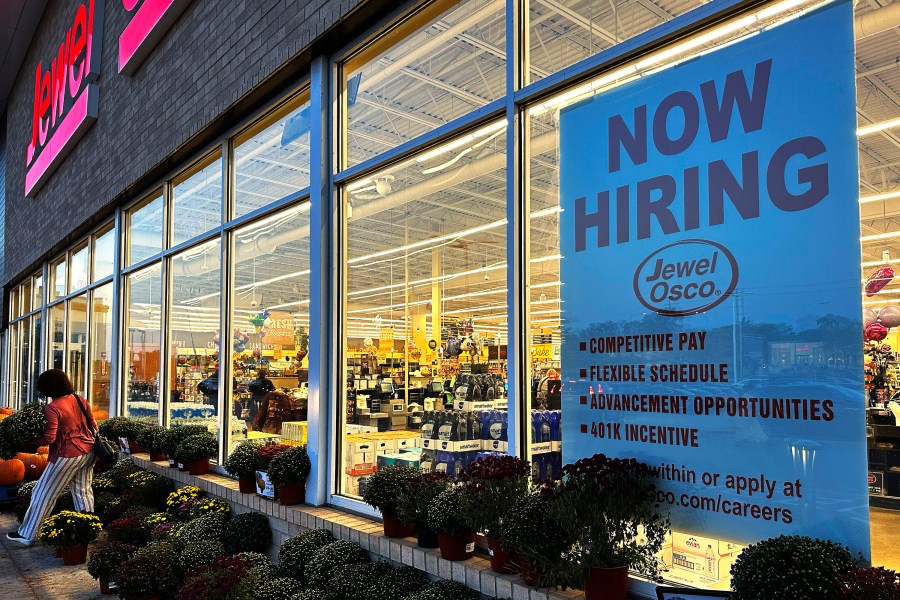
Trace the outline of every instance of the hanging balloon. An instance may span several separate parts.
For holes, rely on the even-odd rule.
[[[875,295],[889,283],[895,275],[894,270],[891,266],[883,266],[868,276],[865,286],[866,295],[871,296]]]
[[[900,326],[900,306],[894,305],[889,305],[882,308],[878,315],[877,321],[886,327],[889,328]]]
[[[879,341],[884,339],[888,333],[888,329],[883,325],[879,323],[872,323],[865,328],[864,337],[866,341]]]
[[[872,309],[864,309],[863,314],[863,322],[864,328],[873,323],[877,322],[878,318],[878,314]]]

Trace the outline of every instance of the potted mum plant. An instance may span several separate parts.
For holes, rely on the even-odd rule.
[[[465,489],[461,487],[451,487],[437,496],[429,505],[428,512],[428,524],[437,533],[440,552],[444,559],[452,561],[464,560],[472,557],[474,553],[474,532],[468,524],[463,507],[466,501],[464,497],[466,493]]]
[[[583,573],[586,600],[626,600],[629,568],[653,579],[658,578],[657,554],[662,548],[669,526],[667,517],[660,512],[655,497],[654,478],[648,466],[635,460],[612,459],[600,453],[563,467],[561,480],[550,500],[551,513],[572,538],[575,557],[574,567]]]
[[[115,585],[110,585],[115,579],[115,573],[121,564],[132,557],[138,548],[131,544],[112,541],[100,544],[91,552],[87,567],[88,572],[94,579],[98,580],[102,595],[107,595],[116,593]]]
[[[275,456],[270,463],[268,471],[268,476],[276,488],[280,505],[286,505],[301,504],[305,499],[305,482],[311,470],[311,462],[306,451],[306,446],[296,446]]]
[[[191,475],[206,475],[209,471],[209,460],[217,455],[218,447],[216,437],[211,433],[207,432],[203,434],[191,436],[184,439],[179,443],[176,449],[175,455],[179,465],[184,464]]]
[[[100,519],[94,515],[68,510],[64,510],[44,520],[38,531],[38,538],[46,544],[52,546],[59,551],[65,565],[72,565],[83,564],[87,559],[87,545],[96,539],[102,528]]]
[[[565,582],[553,578],[553,573],[560,570],[561,556],[572,546],[572,541],[566,534],[564,529],[551,513],[546,491],[530,494],[518,500],[505,515],[500,526],[500,538],[503,548],[510,553],[525,583],[530,586],[545,585],[554,586]]]
[[[228,473],[238,478],[239,490],[242,493],[254,493],[255,489],[255,475],[260,462],[255,453],[261,447],[260,443],[249,440],[245,440],[239,444],[229,456],[225,460],[223,466]]]
[[[139,445],[137,438],[147,426],[143,423],[130,419],[124,419],[116,428],[116,432],[118,436],[120,447],[127,453],[132,454],[144,452],[145,448]]]
[[[168,460],[162,448],[163,436],[166,430],[162,427],[158,425],[150,425],[141,430],[137,435],[136,440],[137,445],[146,450],[150,456],[150,460],[155,462]]]
[[[385,536],[396,538],[411,536],[413,532],[412,524],[402,523],[397,513],[400,495],[407,490],[408,482],[419,474],[417,470],[409,467],[401,466],[390,466],[377,471],[369,477],[368,485],[362,495],[363,501],[381,511]]]
[[[168,457],[169,466],[172,468],[180,468],[175,459],[176,450],[182,440],[194,435],[198,435],[209,432],[208,427],[201,425],[185,425],[177,428],[167,430],[161,436],[160,448]]]
[[[179,584],[178,567],[178,555],[168,542],[153,542],[140,549],[129,559],[122,563],[116,573],[116,580],[118,595],[124,600],[158,600],[176,590]]]
[[[260,496],[272,499],[278,499],[277,490],[268,475],[268,471],[271,461],[280,453],[290,450],[293,446],[282,444],[271,444],[262,446],[255,451],[255,455],[258,461],[257,469],[255,475],[256,493]]]
[[[528,494],[531,469],[528,462],[513,456],[502,455],[487,457],[470,463],[460,474],[458,478],[468,492],[462,496],[464,513],[469,527],[474,531],[481,532],[487,540],[490,553],[491,568],[495,573],[512,573],[509,554],[503,549],[500,538],[500,531],[503,519],[516,503]]]
[[[418,546],[424,548],[438,548],[437,534],[428,526],[427,517],[428,506],[439,494],[450,488],[452,483],[450,477],[444,472],[431,472],[419,474],[409,480],[405,489],[401,490],[398,496],[397,513],[402,523],[415,523]]]

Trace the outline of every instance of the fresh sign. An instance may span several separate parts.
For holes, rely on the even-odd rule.
[[[56,54],[48,63],[38,62],[35,71],[35,85],[32,118],[31,137],[26,153],[25,197],[33,197],[96,119],[98,112],[99,86],[94,83],[100,73],[103,16],[104,0],[89,0],[78,5],[71,24],[60,41]]]

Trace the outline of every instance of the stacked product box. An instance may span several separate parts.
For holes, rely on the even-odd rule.
[[[439,471],[454,476],[481,455],[491,451],[505,453],[507,449],[507,426],[508,420],[506,411],[494,409],[494,402],[479,402],[461,401],[456,404],[458,410],[446,411],[427,411],[423,414],[419,443],[422,450],[420,465],[422,471]]]
[[[380,468],[397,464],[403,464],[415,468],[419,468],[420,455],[418,451],[415,432],[388,431],[380,432],[352,433],[346,437],[345,448],[345,488],[349,493],[357,495],[360,485],[364,485],[366,477]]]
[[[696,577],[711,581],[719,581],[729,571],[731,564],[743,548],[739,545],[721,540],[682,533],[673,532],[671,549],[672,567],[676,573],[680,571],[688,576],[684,581],[693,581]]]

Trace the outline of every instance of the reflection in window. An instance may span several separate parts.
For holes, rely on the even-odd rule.
[[[234,397],[233,414],[246,424],[247,437],[265,439],[281,436],[281,442],[295,444],[305,443],[307,423],[310,277],[309,262],[309,201],[238,229],[235,233],[235,288],[233,294],[233,329],[229,348],[239,392]],[[232,448],[242,437],[232,436]]]
[[[110,370],[113,352],[112,327],[113,314],[112,307],[113,284],[109,283],[92,291],[91,340],[91,380],[90,384],[91,404],[98,420],[108,417],[108,412],[110,408]]]
[[[32,311],[32,290],[31,279],[29,278],[22,283],[20,297],[22,314],[26,314]]]
[[[33,305],[35,309],[40,308],[43,303],[43,275],[39,274],[34,277],[33,296]]]
[[[676,2],[655,0],[625,1],[577,0],[573,1],[551,0],[529,0],[529,38],[530,44],[528,56],[530,82],[539,80],[672,19],[704,4],[702,0],[689,0]]]
[[[187,423],[205,425],[212,431],[218,431],[217,416],[223,411],[227,423],[228,410],[222,411],[223,398],[227,408],[231,403],[227,388],[220,397],[219,357],[220,298],[220,238],[185,251],[173,257],[171,263],[172,275],[170,325],[169,338],[170,364],[175,366],[170,376],[170,426],[177,427]]]
[[[112,274],[115,254],[115,231],[111,226],[107,231],[97,234],[94,238],[94,245],[92,258],[93,262],[92,277],[92,282],[98,281]]]
[[[41,313],[37,313],[32,317],[33,327],[32,326],[34,339],[33,344],[33,357],[31,365],[32,374],[31,381],[35,383],[42,370],[42,320]],[[35,385],[32,389],[32,400],[38,400],[39,396]]]
[[[507,332],[505,122],[498,122],[348,186],[346,196],[351,209],[346,225],[346,277],[343,348],[347,375],[345,391],[345,447],[362,440],[357,434],[381,435],[383,431],[402,432],[409,445],[414,438],[461,443],[459,452],[440,452],[424,447],[420,455],[404,453],[402,460],[423,469],[456,472],[479,451],[505,451],[507,443],[505,345]],[[357,453],[348,452],[342,457],[345,474],[343,494],[358,496],[360,478],[372,471]]]
[[[173,186],[172,217],[173,229],[171,242],[173,246],[197,236],[221,224],[222,214],[222,166],[220,158],[217,153],[192,173],[177,180]]]
[[[67,332],[68,343],[67,348],[68,359],[66,369],[70,379],[77,393],[86,397],[86,371],[87,349],[87,295],[81,295],[69,301],[69,310]]]
[[[353,57],[344,64],[345,86],[344,98],[347,117],[347,166],[352,166],[427,132],[503,96],[505,92],[505,2],[501,0],[470,0],[454,4],[446,11],[447,2],[435,2]]]
[[[126,228],[128,244],[125,262],[127,266],[137,263],[157,254],[162,250],[163,240],[163,198],[161,194],[147,201],[136,208],[129,211],[126,216]]]
[[[263,123],[235,140],[234,156],[235,184],[234,217],[239,217],[305,188],[309,186],[309,135],[311,118],[309,105],[307,101],[298,106],[294,102],[289,108],[278,111]]]
[[[23,403],[33,400],[29,395],[29,385],[34,367],[32,363],[32,343],[31,318],[26,318],[21,321],[21,336],[20,340],[21,348],[21,353],[19,367],[20,376],[19,379],[19,397]]]
[[[50,302],[67,295],[66,261],[64,257],[57,262],[51,265],[50,272],[51,281],[49,290],[50,296]]]
[[[10,320],[18,318],[21,314],[19,302],[19,298],[20,288],[15,286],[12,290],[10,294]]]
[[[85,243],[85,245],[73,251],[71,257],[70,280],[70,288],[73,292],[88,285],[88,247]]]
[[[160,329],[161,317],[161,268],[159,263],[127,276],[125,292],[127,310],[125,320],[125,331],[127,331],[125,358],[123,366],[125,378],[126,400],[125,415],[149,423],[157,423],[159,418]]]
[[[64,301],[50,307],[49,312],[50,321],[49,328],[49,360],[50,368],[65,370],[65,323],[66,319],[65,315],[66,311]]]
[[[12,323],[9,327],[7,335],[9,348],[9,371],[8,386],[9,405],[13,407],[20,407],[19,392],[20,386],[19,373],[20,375],[19,366],[21,358],[20,353],[21,341],[20,339],[21,323]]]

